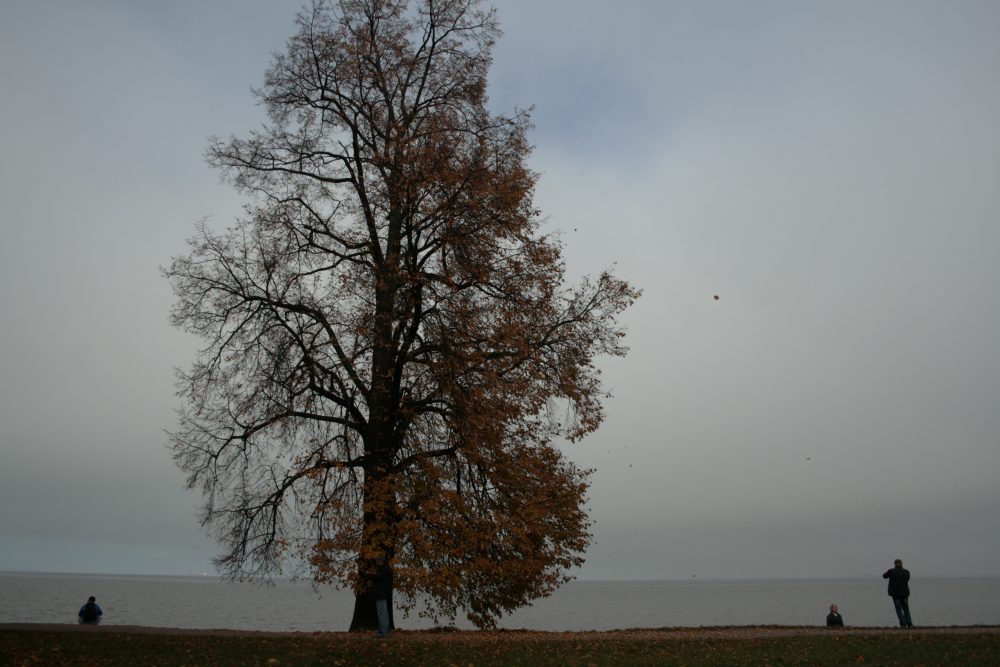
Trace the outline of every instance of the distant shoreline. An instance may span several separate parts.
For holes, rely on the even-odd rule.
[[[602,584],[699,583],[748,583],[857,581],[873,579],[882,580],[882,574],[867,573],[852,575],[813,575],[769,577],[765,576],[751,576],[747,577],[729,576],[606,579],[602,578],[573,578],[568,583]],[[170,573],[139,573],[65,572],[34,570],[0,570],[0,575],[103,578],[103,577],[140,579],[145,578],[190,579],[216,580],[226,583],[239,583],[260,584],[263,580],[241,580],[231,579],[219,573],[209,572],[180,574]],[[1000,579],[1000,574],[922,574],[920,578],[927,580],[955,580]],[[278,583],[313,583],[310,577],[274,577],[271,581]]]

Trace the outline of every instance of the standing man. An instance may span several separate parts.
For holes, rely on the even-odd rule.
[[[908,582],[910,578],[910,572],[903,568],[901,559],[895,559],[894,566],[883,574],[883,578],[888,579],[888,594],[893,600],[898,619],[901,627],[913,627],[908,604],[909,591]]]
[[[390,631],[390,625],[389,606],[391,602],[393,582],[393,574],[387,558],[381,557],[379,561],[379,569],[375,576],[373,593],[375,598],[379,629],[378,633],[380,638],[387,638]]]

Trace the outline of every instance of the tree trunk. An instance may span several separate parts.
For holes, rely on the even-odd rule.
[[[368,428],[364,440],[365,457],[363,493],[365,509],[362,542],[368,551],[390,559],[393,555],[394,536],[389,537],[395,519],[394,500],[387,496],[382,484],[387,478],[394,452],[394,415],[398,407],[398,389],[395,384],[393,330],[396,296],[399,281],[397,273],[400,259],[399,247],[401,226],[398,206],[393,206],[389,216],[389,226],[385,260],[377,271],[375,295],[375,313],[372,346],[372,373]],[[361,561],[359,565],[361,580],[356,597],[350,631],[378,630],[378,620],[375,599],[372,594],[376,569],[374,563]],[[390,630],[394,628],[391,596],[389,602],[389,620]]]
[[[356,594],[353,615],[349,631],[356,632],[374,630],[378,630],[378,624],[376,606],[374,597],[366,593]],[[389,620],[390,630],[395,629],[392,601],[390,597],[389,604]]]

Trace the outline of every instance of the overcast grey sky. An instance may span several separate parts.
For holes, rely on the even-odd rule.
[[[604,428],[566,453],[594,472],[590,503],[596,531],[583,578],[857,576],[880,572],[901,556],[916,575],[1000,575],[1000,5],[992,0],[664,1],[496,0],[505,36],[496,48],[490,102],[496,112],[534,105],[538,203],[552,227],[563,231],[571,274],[594,273],[611,264],[646,294],[625,316],[632,353],[602,366],[613,394]],[[197,492],[186,490],[164,444],[174,421],[173,368],[190,362],[197,341],[169,328],[170,288],[158,274],[205,215],[219,229],[231,222],[242,202],[201,160],[208,135],[244,134],[264,118],[250,91],[292,31],[298,1],[7,0],[0,10],[0,570],[183,574],[208,571],[215,548],[196,523]]]

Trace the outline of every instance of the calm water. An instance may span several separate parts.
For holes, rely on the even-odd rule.
[[[649,582],[570,582],[552,596],[503,620],[500,627],[558,631],[603,630],[622,628],[734,625],[823,625],[829,604],[837,602],[848,626],[890,626],[897,621],[882,578],[835,580],[673,581]],[[104,623],[170,627],[289,631],[345,630],[350,622],[354,598],[348,593],[326,589],[318,592],[306,583],[281,583],[271,586],[225,583],[214,577],[110,576],[0,573],[0,622],[74,623],[79,606],[93,594],[104,609]],[[911,583],[911,611],[916,625],[1000,625],[1000,578],[915,578]],[[405,618],[397,613],[397,625],[407,630],[434,627],[430,621],[416,617]],[[463,617],[454,623],[463,629],[472,627]]]

